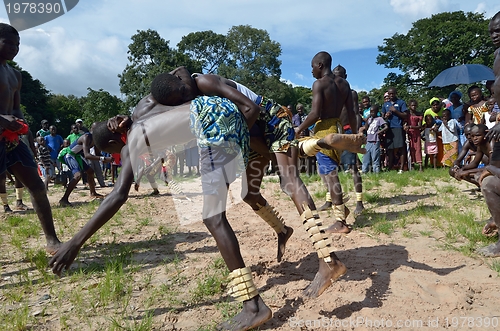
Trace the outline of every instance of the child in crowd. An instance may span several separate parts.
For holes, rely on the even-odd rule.
[[[408,123],[404,125],[404,130],[407,132],[409,141],[409,147],[411,162],[419,165],[419,171],[422,171],[422,160],[421,137],[422,121],[423,117],[422,114],[417,112],[418,102],[415,100],[410,100],[409,104],[409,108],[410,112],[408,119]]]
[[[388,126],[384,119],[380,116],[379,111],[379,105],[372,105],[370,108],[370,115],[365,124],[365,128],[367,136],[366,152],[363,156],[362,173],[368,173],[370,165],[372,166],[372,170],[375,174],[380,172],[380,140],[379,135],[383,134],[388,128]]]
[[[438,130],[442,133],[443,152],[443,156],[441,162],[444,166],[451,167],[453,166],[454,162],[457,158],[458,152],[459,128],[459,124],[456,119],[451,118],[451,111],[448,109],[444,109],[442,116],[442,123]]]
[[[66,189],[69,182],[72,178],[73,176],[71,171],[65,162],[61,162],[61,172],[60,177],[62,185],[63,185]],[[61,150],[70,146],[72,140],[68,139],[63,139],[63,144]],[[58,158],[59,160],[59,155]]]
[[[437,138],[438,127],[434,118],[432,115],[425,115],[425,126],[424,130],[425,136],[425,154],[426,152],[425,161],[425,166],[427,166],[430,158],[434,169],[438,168],[437,167],[437,157],[438,153]]]
[[[470,87],[468,91],[469,96],[470,100],[466,105],[466,123],[472,122],[475,124],[485,124],[486,122],[485,114],[488,112],[488,108],[484,99],[482,91],[480,87],[474,85],[474,86]]]
[[[487,126],[483,124],[479,124],[473,126],[470,133],[471,139],[477,150],[473,160],[468,164],[459,169],[455,173],[455,178],[458,180],[465,180],[475,185],[479,188],[479,184],[478,179],[484,169],[479,165],[482,164],[487,165],[491,162],[489,157],[493,150],[493,145],[494,141],[490,142],[485,138],[487,130]]]
[[[38,145],[37,150],[38,164],[44,178],[44,182],[46,190],[48,191],[48,185],[51,179],[53,179],[53,172],[52,174],[53,165],[50,154],[50,151],[46,144],[44,137],[38,136],[36,139]]]
[[[490,129],[496,124],[498,115],[500,115],[498,112],[494,111],[496,102],[495,98],[491,97],[487,100],[486,104],[488,108],[488,113],[485,117],[485,123],[489,130]]]

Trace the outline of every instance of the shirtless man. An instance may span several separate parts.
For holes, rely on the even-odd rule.
[[[500,228],[500,124],[498,123],[487,133],[487,138],[495,142],[490,160],[490,164],[484,168],[484,171],[479,179],[482,192],[489,210],[492,216],[492,221],[488,222],[482,232],[487,234],[496,229]],[[496,48],[493,69],[496,79],[492,87],[492,91],[497,103],[500,103],[500,12],[497,12],[490,21],[489,26],[489,34]],[[486,256],[496,257],[500,256],[500,236],[497,242],[481,249],[477,252]]]
[[[24,121],[20,106],[21,73],[8,65],[7,61],[13,60],[19,50],[20,39],[17,30],[8,24],[0,23],[0,175],[8,171],[28,189],[32,199],[32,203],[42,226],[47,242],[46,251],[51,254],[55,253],[61,244],[55,232],[50,204],[45,190],[45,186],[38,174],[37,166],[28,148],[19,138],[18,134],[26,134],[28,127]]]
[[[312,89],[313,96],[312,103],[312,109],[305,121],[296,129],[296,135],[298,135],[305,129],[314,124],[314,136],[320,138],[332,133],[342,133],[340,118],[344,106],[347,113],[348,122],[351,126],[353,132],[353,136],[358,134],[357,130],[358,126],[356,113],[349,83],[343,78],[334,74],[331,69],[331,64],[332,60],[330,54],[326,52],[320,52],[313,57],[311,64],[313,77],[317,79],[314,83]],[[325,150],[323,149],[316,154],[318,165],[318,171],[323,180],[326,184],[332,200],[333,216],[336,222],[327,229],[327,232],[338,233],[347,233],[351,230],[346,221],[349,211],[344,205],[341,185],[338,176],[338,172],[341,150]]]
[[[271,310],[266,306],[253,283],[250,268],[245,267],[236,236],[227,219],[225,209],[228,184],[235,179],[236,171],[231,165],[238,161],[238,153],[244,157],[248,154],[248,125],[252,125],[260,110],[256,105],[242,95],[236,93],[234,99],[243,102],[238,105],[241,112],[229,100],[216,97],[200,97],[187,104],[175,108],[161,105],[150,95],[141,100],[136,107],[131,119],[126,116],[118,116],[109,122],[110,127],[118,133],[112,133],[104,123],[97,124],[93,131],[95,145],[101,150],[111,153],[121,153],[122,169],[113,190],[102,203],[95,214],[83,228],[69,241],[63,245],[49,263],[54,273],[59,274],[71,265],[85,241],[89,238],[113,216],[126,201],[140,162],[140,156],[146,153],[152,154],[164,150],[169,146],[183,144],[197,138],[200,146],[203,199],[203,221],[214,237],[221,254],[229,270],[231,281],[229,285],[230,294],[237,300],[243,302],[243,310],[230,320],[220,325],[220,329],[239,331],[252,329],[262,324],[272,317]],[[204,132],[214,127],[218,127],[217,132]],[[201,133],[197,137],[193,133]],[[212,137],[207,133],[215,133]]]
[[[357,163],[357,154],[349,151],[344,151],[341,156],[341,160],[344,157],[348,162],[351,167],[356,195],[356,208],[354,212],[354,216],[358,216],[363,212],[364,208],[362,200],[362,180]],[[343,107],[340,117],[344,132],[350,134],[352,133],[351,127],[349,123],[349,118],[347,109]],[[340,65],[339,65],[333,69],[333,74],[342,77],[343,79],[347,79],[346,69]],[[324,205],[318,208],[318,211],[326,210],[332,207],[332,203],[329,191],[326,196],[326,201]],[[351,90],[354,105],[353,108],[358,107],[358,95],[355,90]],[[360,113],[356,111],[357,125],[358,131],[363,119]]]
[[[307,151],[323,148],[331,149],[336,146],[354,148],[356,145],[359,150],[363,138],[352,135],[329,134],[322,138],[307,139],[307,143],[299,143],[295,140],[291,117],[283,107],[271,100],[256,94],[246,87],[231,80],[215,75],[190,74],[183,66],[168,74],[158,75],[155,80],[163,81],[164,88],[158,91],[152,90],[153,96],[162,104],[174,105],[179,102],[184,102],[188,101],[197,95],[207,94],[226,95],[230,96],[235,90],[242,93],[253,102],[259,105],[261,110],[255,124],[250,131],[251,138],[250,145],[252,149],[248,166],[246,170],[247,181],[244,181],[244,189],[248,192],[243,198],[246,203],[250,205],[255,212],[274,229],[278,236],[278,246],[277,261],[281,261],[287,241],[293,232],[292,228],[285,225],[283,220],[275,210],[268,203],[260,193],[260,189],[265,167],[274,156],[279,168],[280,183],[283,191],[290,196],[302,218],[309,217],[308,211],[316,211],[314,203],[306,187],[300,178],[297,167],[298,145],[305,146]],[[305,290],[305,295],[315,297],[321,294],[329,284],[323,284],[324,280],[320,276]],[[310,221],[306,226],[306,231],[312,231],[308,226],[314,222]],[[315,216],[316,223],[320,223],[319,218]]]

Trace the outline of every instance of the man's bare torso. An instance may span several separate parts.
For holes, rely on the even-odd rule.
[[[331,74],[329,74],[317,80],[315,84],[319,83],[319,91],[322,98],[322,102],[320,112],[320,119],[340,118],[342,110],[349,95],[351,93],[349,85],[346,80],[338,76]]]
[[[15,100],[16,92],[18,92],[20,81],[20,73],[8,65],[4,66],[0,65],[0,114],[9,115],[13,115],[18,116],[18,109],[14,110],[15,104]]]

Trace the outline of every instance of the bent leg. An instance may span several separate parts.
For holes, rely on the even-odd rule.
[[[243,181],[243,192],[247,192],[243,199],[260,217],[274,229],[278,237],[278,242],[277,261],[280,262],[285,252],[287,242],[294,230],[290,227],[285,225],[283,219],[265,199],[260,192],[260,188],[266,165],[268,164],[268,159],[261,156],[250,160],[246,170],[247,181]]]

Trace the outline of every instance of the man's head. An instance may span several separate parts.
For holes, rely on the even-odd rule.
[[[15,28],[8,24],[0,23],[0,61],[5,60],[13,60],[16,55],[18,54],[19,50],[20,39],[18,31]]]
[[[475,125],[474,123],[469,123],[464,126],[464,134],[466,138],[469,142],[469,143],[473,144],[471,137],[471,133],[472,129]]]
[[[371,102],[369,96],[364,96],[362,99],[362,104],[364,108],[365,109],[369,108],[371,106]]]
[[[490,37],[493,43],[497,48],[500,47],[500,11],[494,15],[489,24],[489,31]]]
[[[79,129],[77,125],[76,124],[72,124],[71,127],[71,133],[76,134],[79,132]]]
[[[49,128],[50,134],[53,136],[55,136],[57,132],[57,130],[56,126],[52,125]]]
[[[390,101],[392,101],[396,102],[397,100],[397,92],[396,88],[392,87],[390,87],[387,92],[388,96]]]
[[[335,67],[332,71],[335,75],[342,77],[343,79],[347,79],[346,69],[342,66],[339,63],[339,65]]]
[[[167,73],[162,73],[155,77],[151,85],[151,93],[155,100],[164,105],[173,106],[180,105],[197,97],[193,88],[196,84],[193,79],[189,76],[189,79],[182,79],[178,76]]]
[[[122,140],[122,135],[110,131],[107,126],[107,122],[96,122],[93,126],[92,132],[92,136],[94,144],[99,150],[110,153],[120,153],[125,144]]]
[[[36,141],[39,145],[44,146],[45,144],[45,139],[44,137],[38,136],[36,139]]]
[[[75,122],[76,127],[77,125],[78,130],[80,130],[82,128],[83,124],[83,120],[81,119],[77,119]]]
[[[384,102],[386,102],[390,100],[390,98],[388,92],[385,92],[384,95]]]
[[[49,124],[48,120],[45,119],[41,121],[41,127],[45,130],[47,130],[49,126]]]
[[[326,69],[326,71],[331,71],[331,65],[332,59],[329,53],[328,53],[324,51],[317,53],[313,58],[311,62],[312,72],[313,77],[317,79],[319,79],[323,77],[323,73]]]
[[[63,139],[63,143],[62,146],[63,148],[71,146],[69,145],[71,144],[69,139]]]
[[[477,124],[473,127],[472,127],[470,135],[473,143],[474,145],[478,146],[485,141],[485,137],[487,129],[487,126],[483,124]]]
[[[301,115],[305,114],[304,113],[304,109],[303,105],[299,103],[299,104],[296,105],[296,109],[298,114]]]

